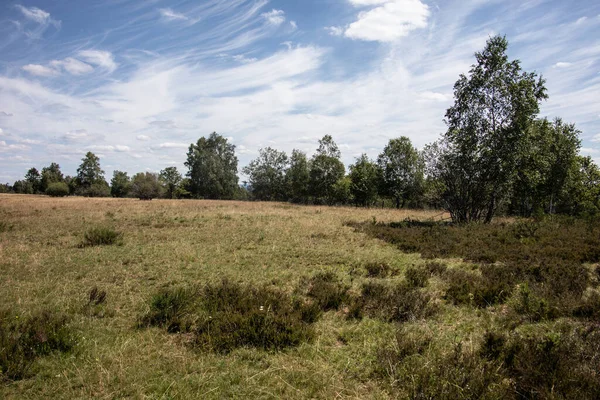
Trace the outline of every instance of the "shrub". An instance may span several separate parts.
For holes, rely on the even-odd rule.
[[[448,285],[445,295],[446,299],[457,305],[464,304],[471,304],[478,307],[484,308],[496,304],[505,302],[511,294],[512,289],[510,280],[499,278],[496,268],[491,266],[489,267],[483,267],[481,275],[459,269],[452,269],[448,270],[444,273],[444,277]]]
[[[430,275],[429,271],[423,268],[409,267],[405,273],[406,280],[409,287],[421,288],[426,286]]]
[[[123,245],[123,234],[114,230],[114,229],[107,227],[94,227],[89,229],[84,233],[84,237],[82,242],[80,243],[80,247],[96,246],[107,245],[112,245],[114,244],[119,245]]]
[[[324,272],[315,274],[309,281],[307,295],[315,300],[318,305],[325,311],[332,310],[337,310],[348,299],[347,292],[349,287],[343,284],[339,278],[332,272]]]
[[[46,190],[46,194],[53,197],[61,197],[68,196],[70,192],[67,184],[63,182],[55,182],[57,183],[53,183],[49,184]]]
[[[438,276],[443,274],[447,269],[447,265],[441,262],[433,261],[428,261],[425,265],[425,267],[432,277],[433,276]]]
[[[107,311],[105,306],[107,293],[103,290],[99,290],[96,286],[89,291],[88,297],[88,302],[84,305],[82,309],[83,313],[89,316],[101,318],[105,317],[107,315]]]
[[[159,181],[158,175],[148,172],[144,173],[138,173],[134,175],[131,181],[131,192],[133,196],[137,197],[141,200],[151,200],[160,196],[162,189],[162,187]]]
[[[62,352],[67,352],[75,345],[74,337],[67,325],[67,319],[63,316],[47,311],[42,312],[25,319],[21,319],[9,312],[3,310],[0,314],[0,378],[15,380],[27,377],[30,369],[36,358],[49,354],[55,351]]]
[[[110,188],[106,182],[101,183],[95,183],[89,186],[90,187],[85,187],[81,188],[77,191],[79,195],[86,197],[110,197]]]
[[[227,353],[236,348],[248,346],[269,350],[278,350],[288,347],[296,346],[313,338],[314,334],[311,324],[317,320],[321,310],[312,304],[292,299],[289,295],[269,287],[254,287],[238,284],[223,280],[220,284],[208,285],[201,289],[191,288],[165,289],[151,299],[150,311],[142,318],[141,325],[166,327],[169,332],[187,332],[193,335],[192,345],[200,349],[222,353]]]
[[[377,277],[384,278],[388,276],[392,273],[392,268],[387,263],[383,263],[371,262],[373,263],[368,263],[364,266],[367,272],[367,276],[372,278]]]
[[[361,318],[363,314],[386,321],[397,321],[401,322],[414,320],[428,317],[435,313],[436,309],[435,305],[431,301],[431,295],[419,289],[402,284],[393,286],[376,282],[368,282],[362,285],[361,295],[355,299],[350,308],[349,318]]]

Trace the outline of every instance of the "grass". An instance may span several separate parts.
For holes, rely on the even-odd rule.
[[[438,212],[297,206],[287,204],[210,201],[56,198],[42,196],[0,195],[0,217],[7,228],[0,233],[0,307],[27,320],[48,310],[62,310],[68,332],[77,342],[70,351],[50,351],[34,359],[21,379],[8,379],[0,384],[0,398],[336,398],[587,398],[597,397],[598,360],[599,270],[594,256],[598,230],[577,221],[547,222],[568,230],[568,236],[547,226],[509,224],[461,231],[431,223],[405,223],[397,221],[425,221]],[[108,227],[121,236],[120,245],[79,246],[90,227]],[[411,241],[397,236],[405,227]],[[463,276],[468,278],[466,288],[459,285]],[[497,246],[501,237],[510,247]],[[540,363],[551,368],[541,374]],[[426,241],[430,232],[439,240]],[[527,263],[527,257],[544,262]],[[553,250],[552,239],[561,241]],[[286,333],[288,325],[299,329]]]

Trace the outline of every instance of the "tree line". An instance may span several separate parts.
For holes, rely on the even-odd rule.
[[[0,189],[20,193],[45,193],[51,195],[69,195],[153,198],[193,198],[280,201],[308,204],[409,207],[446,209],[455,222],[490,222],[497,213],[524,216],[547,213],[563,213],[573,215],[600,213],[600,171],[591,158],[580,156],[580,133],[573,124],[538,117],[541,102],[548,98],[544,79],[536,74],[522,71],[519,60],[508,60],[506,38],[498,36],[489,39],[483,51],[475,54],[476,61],[467,75],[461,75],[454,86],[454,104],[446,111],[445,122],[449,129],[436,141],[419,152],[405,136],[391,139],[375,160],[363,154],[346,170],[338,147],[330,134],[323,136],[312,158],[298,149],[289,154],[270,147],[260,149],[258,156],[241,170],[249,179],[240,186],[234,145],[217,133],[201,138],[189,147],[185,164],[188,170],[184,178],[175,167],[169,167],[157,173],[137,173],[131,179],[125,171],[114,171],[110,184],[106,181],[97,156],[90,152],[86,154],[74,177],[64,176],[55,162],[41,170],[32,167],[23,179]]]

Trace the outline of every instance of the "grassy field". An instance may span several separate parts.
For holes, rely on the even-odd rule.
[[[535,298],[538,283],[530,282],[531,292],[523,293],[525,278],[507,278],[507,288],[490,287],[487,269],[479,269],[473,262],[500,263],[503,259],[461,261],[470,257],[458,248],[421,258],[418,245],[433,245],[417,240],[406,254],[407,242],[390,236],[389,229],[407,218],[422,220],[441,217],[438,212],[297,206],[287,204],[216,201],[188,201],[66,198],[56,199],[40,196],[0,195],[0,308],[7,319],[26,320],[43,311],[64,315],[74,345],[66,352],[55,351],[36,359],[24,378],[0,381],[0,398],[338,398],[477,398],[517,397],[517,391],[535,387],[521,397],[562,397],[566,393],[595,394],[596,385],[569,392],[549,380],[561,380],[560,372],[577,360],[557,358],[559,366],[548,372],[534,371],[529,382],[521,379],[539,359],[525,357],[553,334],[569,339],[583,357],[586,370],[569,378],[595,380],[600,350],[589,346],[598,331],[591,328],[598,320],[596,262],[593,254],[576,260],[589,275],[582,289],[567,291],[564,298],[578,296],[569,310],[556,306],[548,296],[548,314],[526,319],[514,317],[536,312],[529,300],[524,311],[522,297]],[[312,324],[313,339],[280,350],[240,347],[226,353],[204,350],[190,345],[191,331],[172,333],[159,326],[140,326],[140,319],[149,313],[153,295],[174,289],[218,285],[225,279],[234,284],[278,290],[310,304],[313,276],[330,271],[340,280],[334,286],[348,289],[339,308],[331,307]],[[123,235],[121,244],[102,246],[82,246],[86,232],[95,227],[111,229]],[[497,355],[507,353],[515,334],[527,339],[510,348],[513,357],[524,361],[516,367]],[[97,306],[89,297],[93,288],[107,295]],[[594,239],[591,249],[597,249],[598,232],[592,229],[581,240]],[[388,315],[385,302],[407,304],[399,314],[395,305]],[[382,287],[398,288],[381,295],[372,294]],[[532,239],[526,225],[521,243]],[[589,306],[583,317],[576,313],[582,304]],[[477,301],[481,289],[489,305]],[[473,287],[462,288],[462,282],[472,282]],[[563,350],[563,342],[556,338],[557,348]]]

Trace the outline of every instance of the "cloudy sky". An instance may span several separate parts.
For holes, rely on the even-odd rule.
[[[157,171],[173,164],[185,172],[183,165],[188,144],[216,130],[236,145],[241,168],[254,158],[259,148],[269,146],[288,151],[297,148],[312,153],[323,134],[331,134],[340,147],[346,165],[364,151],[374,158],[390,138],[407,135],[418,148],[436,139],[444,131],[443,114],[452,101],[452,84],[474,61],[473,52],[480,50],[491,35],[505,34],[510,42],[509,57],[521,59],[524,70],[540,72],[547,80],[550,99],[543,104],[542,115],[575,123],[582,132],[583,152],[600,162],[600,3],[596,0],[339,0],[84,0],[32,0],[25,2],[0,1],[0,182],[11,182],[22,177],[30,166],[40,169],[55,160],[66,174],[73,174],[87,150],[99,155],[108,180],[116,168],[130,172]]]

